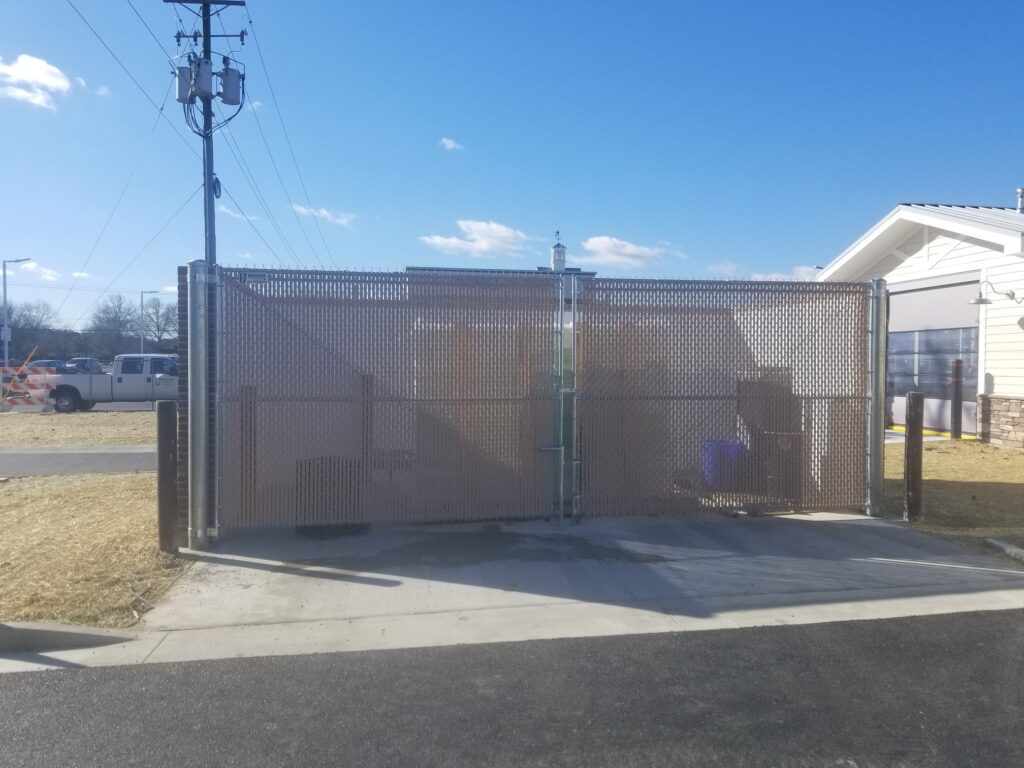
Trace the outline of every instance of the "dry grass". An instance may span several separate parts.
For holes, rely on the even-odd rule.
[[[0,447],[85,444],[156,444],[156,414],[150,411],[140,412],[112,412],[60,414],[54,413],[20,413],[16,412],[0,413]]]
[[[151,472],[113,475],[85,475],[13,479],[0,483],[0,621],[42,620],[111,627],[130,626],[165,592],[182,571],[182,561],[160,552],[157,545],[156,506],[156,478]]]
[[[980,544],[984,538],[996,538],[1024,546],[1024,450],[996,446],[975,442],[942,441],[925,443],[922,466],[923,482],[921,520],[914,526],[923,530],[952,536],[966,543]],[[888,444],[885,453],[886,508],[895,517],[903,514],[903,466],[904,448],[902,444]]]

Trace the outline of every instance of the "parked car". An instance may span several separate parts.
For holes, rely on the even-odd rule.
[[[68,360],[65,365],[69,368],[76,368],[86,373],[95,374],[100,374],[104,373],[102,364],[98,359],[89,357],[77,357]]]
[[[47,377],[47,381],[53,385],[50,395],[58,412],[67,413],[79,410],[89,410],[98,402],[142,402],[178,398],[178,366],[176,361],[168,355],[148,354],[120,355],[115,358],[112,373],[87,374],[75,369],[63,369],[75,373],[60,373]]]
[[[58,372],[66,370],[67,366],[63,360],[49,359],[41,359],[37,360],[32,360],[28,363],[29,367],[42,368],[53,368],[58,370]]]

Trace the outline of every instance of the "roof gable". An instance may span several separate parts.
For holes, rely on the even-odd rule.
[[[1005,208],[904,203],[897,206],[822,270],[817,279],[821,281],[855,279],[888,258],[922,226],[944,230],[967,239],[990,243],[993,249],[1008,253],[1021,251],[1024,235],[1024,215],[1012,208]]]

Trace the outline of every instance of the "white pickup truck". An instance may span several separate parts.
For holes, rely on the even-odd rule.
[[[49,396],[54,402],[55,410],[61,413],[90,410],[97,402],[139,402],[178,399],[178,367],[176,359],[168,355],[150,354],[118,355],[114,361],[112,372],[108,374],[64,373],[45,376],[45,381],[51,386]]]

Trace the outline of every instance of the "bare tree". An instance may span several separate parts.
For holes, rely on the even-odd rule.
[[[177,336],[177,304],[170,302],[166,303],[154,296],[145,303],[145,313],[146,337],[158,344]]]
[[[118,354],[134,351],[129,345],[132,337],[137,338],[139,311],[132,301],[120,294],[109,296],[103,299],[94,311],[87,327],[95,356],[108,359]]]
[[[10,306],[11,327],[16,329],[37,331],[53,329],[56,325],[58,318],[57,311],[47,302],[43,300],[13,304]]]

